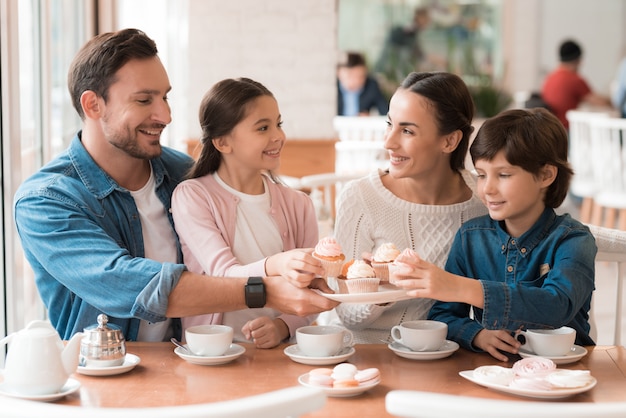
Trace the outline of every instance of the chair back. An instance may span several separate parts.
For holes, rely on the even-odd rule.
[[[571,110],[566,113],[566,117],[569,123],[569,161],[575,173],[571,185],[572,193],[580,197],[593,197],[597,184],[594,178],[594,169],[591,157],[594,151],[593,142],[591,136],[591,122],[598,119],[605,119],[609,117],[608,113],[576,110]]]
[[[609,319],[613,324],[612,337],[602,335],[603,344],[623,345],[622,338],[623,302],[624,280],[626,280],[626,231],[602,227],[594,225],[587,225],[594,236],[598,250],[596,257],[596,272],[600,266],[599,263],[603,263],[602,275],[596,274],[596,289],[602,288],[602,292],[608,295],[613,295],[612,303],[608,306],[602,306],[603,311],[608,309],[607,314],[608,318],[600,317],[599,307],[595,304],[596,298],[592,298],[592,309],[590,313],[591,337],[597,341],[597,322]]]
[[[565,417],[570,418],[614,418],[626,416],[626,402],[616,402],[594,403],[584,402],[509,400],[483,398],[409,390],[392,390],[385,396],[385,404],[387,412],[395,417],[434,418],[461,417],[466,418],[526,418],[530,417],[555,418]]]
[[[45,403],[21,399],[7,398],[2,400],[2,417],[7,418],[81,418],[85,417],[96,418],[169,418],[173,417],[182,418],[264,418],[297,417],[319,410],[325,405],[326,396],[322,389],[298,386],[227,401],[201,404],[162,407],[126,408],[78,407],[77,406]]]
[[[316,214],[318,222],[320,237],[332,235],[334,228],[334,223],[336,212],[336,205],[337,199],[342,189],[346,183],[362,176],[356,173],[348,174],[335,173],[324,173],[305,176],[300,179],[300,188],[310,190],[310,195],[316,210]]]
[[[593,174],[596,184],[596,201],[600,200],[605,205],[612,205],[617,208],[626,208],[626,147],[623,146],[626,139],[626,118],[598,118],[591,121],[591,138],[592,144],[591,151],[587,153],[586,158],[593,161]]]
[[[333,126],[338,135],[339,141],[335,143],[336,154],[335,171],[340,174],[366,174],[374,169],[384,167],[387,163],[387,153],[384,147],[384,137],[387,127],[386,116],[353,117],[343,116],[336,116],[333,120]]]

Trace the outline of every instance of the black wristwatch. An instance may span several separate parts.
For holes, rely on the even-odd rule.
[[[247,283],[245,287],[245,301],[248,308],[261,308],[265,306],[266,302],[266,292],[264,283],[262,277],[249,277]]]

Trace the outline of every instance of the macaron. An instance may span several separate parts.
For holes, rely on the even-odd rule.
[[[324,375],[329,376],[333,373],[333,369],[329,368],[315,368],[317,369],[312,369],[309,373],[309,375]]]
[[[360,385],[361,384],[366,384],[380,378],[380,372],[378,368],[368,368],[359,371],[354,375],[354,379],[358,381]]]
[[[309,373],[308,379],[308,383],[313,385],[320,386],[333,387],[334,381],[334,380],[330,375],[322,374],[313,374]]]
[[[348,363],[341,363],[333,368],[332,374],[331,376],[336,380],[340,380],[353,379],[358,370],[356,366],[352,364]]]
[[[344,388],[355,387],[359,386],[359,382],[355,379],[350,379],[347,378],[343,379],[339,379],[334,381],[332,386],[334,387],[332,388]]]

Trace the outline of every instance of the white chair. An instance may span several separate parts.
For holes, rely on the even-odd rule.
[[[16,399],[3,397],[1,410],[3,418],[82,418],[86,417],[95,418],[173,418],[263,418],[296,417],[321,409],[325,405],[326,396],[322,389],[298,386],[274,391],[258,395],[220,402],[200,404],[162,407],[132,408],[113,408],[81,407]]]
[[[613,338],[606,340],[614,345],[623,345],[621,336],[622,332],[622,322],[624,313],[622,309],[623,301],[624,280],[626,280],[626,231],[596,226],[587,224],[595,238],[598,249],[596,257],[596,288],[607,286],[611,286],[608,292],[605,293],[611,294],[614,288],[614,309],[609,309],[609,316],[614,311],[613,317],[614,321]],[[591,337],[597,341],[597,328],[596,324],[598,316],[596,312],[599,308],[592,301],[592,309],[590,313],[590,323],[592,327]],[[603,273],[611,271],[615,272],[615,279],[612,280],[604,274],[598,275],[598,268],[601,266],[597,263],[612,264],[613,269],[611,270],[604,265],[602,269]],[[602,306],[602,310],[608,307]]]
[[[594,166],[593,177],[595,184],[594,204],[591,223],[597,225],[626,230],[626,147],[624,143],[626,139],[626,118],[597,118],[590,121],[592,147],[590,152],[585,156],[587,160],[593,161]]]
[[[580,220],[583,222],[590,222],[592,213],[593,201],[596,192],[597,184],[594,177],[594,170],[592,158],[594,149],[591,134],[591,121],[600,118],[608,118],[608,113],[577,110],[571,110],[566,113],[566,117],[569,123],[569,160],[575,173],[570,188],[573,194],[583,198],[580,214]]]
[[[617,402],[595,403],[556,401],[501,400],[409,390],[392,390],[385,396],[385,404],[387,412],[394,416],[412,418],[447,418],[452,417],[475,418],[524,418],[535,417],[548,418],[552,417],[583,418],[622,418],[626,416],[626,402]]]
[[[322,173],[300,177],[300,187],[303,189],[309,189],[316,211],[318,223],[320,230],[320,237],[332,235],[336,210],[336,201],[342,189],[346,183],[362,176],[359,174]]]
[[[339,141],[335,143],[336,155],[335,171],[340,174],[364,174],[376,168],[381,168],[387,165],[387,153],[384,147],[384,137],[387,127],[386,116],[353,117],[337,116],[333,120],[333,126],[338,135]]]

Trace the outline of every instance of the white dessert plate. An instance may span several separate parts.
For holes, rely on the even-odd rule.
[[[327,396],[332,397],[350,397],[359,395],[376,386],[380,383],[381,379],[380,378],[373,381],[358,386],[346,388],[335,388],[311,384],[310,384],[308,380],[309,376],[308,373],[299,376],[298,381],[301,385],[318,389],[323,389]]]
[[[0,394],[6,396],[28,400],[48,402],[54,401],[60,399],[77,391],[81,386],[80,382],[74,379],[69,378],[63,387],[57,393],[42,395],[24,395],[18,394],[11,392],[6,389],[4,384],[0,384]]]
[[[413,351],[408,348],[397,343],[392,343],[388,344],[388,348],[392,350],[397,355],[401,357],[413,360],[430,360],[441,359],[449,356],[459,349],[459,344],[453,341],[447,340],[438,351],[427,351],[421,352],[417,351]]]
[[[583,347],[578,345],[574,345],[571,349],[566,355],[549,357],[544,356],[540,356],[534,353],[525,351],[523,350],[519,350],[519,354],[522,358],[531,357],[540,357],[547,358],[551,360],[558,365],[573,363],[579,360],[587,354],[587,349]]]
[[[175,347],[174,351],[179,357],[193,364],[202,365],[220,365],[228,363],[243,355],[246,349],[242,346],[237,344],[231,344],[230,348],[221,356],[200,356],[189,354],[179,347]]]
[[[459,372],[459,375],[479,385],[502,392],[519,396],[540,399],[556,399],[569,397],[581,393],[585,392],[593,388],[598,381],[594,378],[585,386],[574,388],[559,388],[548,390],[537,390],[517,388],[499,384],[482,381],[473,377],[473,370],[469,370]]]
[[[295,362],[308,365],[331,365],[341,363],[353,355],[356,351],[354,347],[347,347],[342,350],[335,356],[321,357],[313,357],[302,353],[297,344],[287,346],[283,352]]]
[[[136,355],[130,353],[126,353],[123,364],[118,366],[106,367],[98,367],[82,366],[78,366],[77,372],[84,375],[97,376],[107,376],[121,374],[127,372],[131,370],[140,363],[140,358]]]
[[[404,300],[413,298],[411,296],[407,295],[406,290],[397,288],[396,286],[389,284],[381,284],[379,287],[378,292],[360,293],[336,293],[332,294],[320,292],[321,295],[333,300],[345,303],[356,303],[371,304],[386,303]]]

